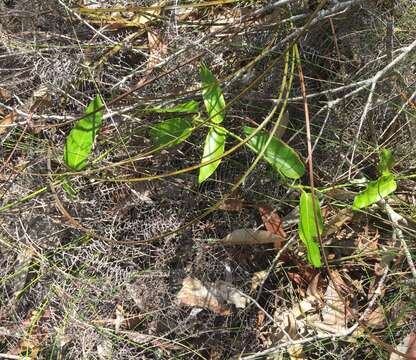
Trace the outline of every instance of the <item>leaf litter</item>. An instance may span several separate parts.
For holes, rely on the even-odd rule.
[[[320,274],[315,275],[312,271],[305,275],[302,268],[296,264],[299,269],[293,274],[302,276],[304,282],[310,282],[306,292],[306,298],[294,303],[290,311],[286,314],[287,332],[291,338],[296,338],[302,330],[301,321],[315,315],[322,309],[322,322],[330,326],[344,324],[348,321],[347,315],[342,312],[337,304],[341,299],[334,294],[334,285],[330,280],[325,291],[322,295],[322,284],[319,284]],[[221,315],[229,315],[233,306],[243,309],[248,301],[235,286],[226,282],[204,283],[194,278],[186,278],[183,283],[183,287],[177,295],[178,301],[181,305],[204,308]],[[267,231],[261,230],[238,229],[220,241],[224,245],[259,245],[273,243],[276,247],[281,248],[279,244],[287,238],[286,232],[282,229],[280,216],[267,204],[265,207],[257,206]],[[152,62],[152,59],[163,58],[163,53],[167,48],[166,44],[158,44],[160,37],[151,35],[151,31],[147,31],[150,56],[148,64],[149,68],[153,68],[157,64]],[[150,16],[137,15],[135,19],[129,19],[124,25],[122,20],[120,28],[131,26],[135,23],[140,27],[156,18],[160,11],[154,10],[147,11]],[[339,219],[334,219],[334,226],[328,227],[328,232],[324,232],[323,236],[337,235],[340,229],[352,219],[348,216],[341,215]],[[251,290],[255,291],[258,287],[258,283],[264,279],[265,271],[259,271],[254,273]],[[240,211],[247,205],[238,201],[233,204],[227,203],[222,209],[228,211]],[[381,319],[382,308],[376,308],[367,318],[368,323],[377,322]],[[291,358],[302,358],[302,346],[292,346],[288,351]],[[120,324],[125,320],[122,310],[116,315]],[[233,22],[241,15],[237,14],[233,20],[231,16]],[[115,328],[121,333],[120,326]],[[222,22],[227,19],[219,18]],[[139,332],[136,337],[140,338]],[[111,25],[111,21],[106,23]]]
[[[231,311],[230,305],[233,305],[237,308],[241,309],[245,308],[248,303],[248,298],[231,284],[224,281],[218,281],[214,283],[204,283],[197,279],[190,277],[186,277],[182,283],[182,287],[177,295],[178,304],[182,306],[187,306],[207,309],[219,315],[230,315]]]
[[[2,135],[8,132],[9,126],[13,124],[17,115],[18,114],[14,111],[5,116],[3,118],[0,122],[0,135]]]
[[[252,245],[271,244],[282,243],[285,239],[280,236],[265,230],[239,229],[237,229],[219,241],[221,244],[229,246],[234,245]]]

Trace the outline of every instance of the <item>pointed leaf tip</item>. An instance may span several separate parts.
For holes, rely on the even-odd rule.
[[[219,124],[224,120],[225,114],[224,115],[225,102],[223,94],[220,86],[218,81],[215,77],[213,73],[203,64],[200,68],[200,75],[202,86],[202,94],[207,113],[211,119],[212,123]]]
[[[191,134],[192,130],[192,123],[190,119],[184,118],[171,118],[159,123],[155,124],[150,131],[150,136],[154,144],[158,146],[174,146],[179,144],[186,140]]]
[[[263,158],[277,171],[282,175],[293,179],[297,179],[303,176],[305,172],[305,167],[298,154],[288,145],[274,136],[269,143],[267,148],[264,153]],[[248,141],[248,145],[254,152],[259,153],[268,141],[270,135],[266,131],[261,131]],[[243,130],[246,136],[249,136],[257,129],[245,126]]]
[[[70,168],[76,171],[82,170],[87,164],[87,160],[91,153],[95,138],[102,125],[103,110],[96,111],[103,107],[103,101],[100,95],[97,95],[94,99],[88,106],[86,110],[86,116],[77,122],[74,127],[70,132],[66,140],[64,148],[64,161]]]
[[[379,201],[394,192],[397,188],[397,184],[394,178],[394,174],[389,173],[386,175],[382,176],[376,180],[369,182],[366,189],[355,196],[353,204],[353,210],[357,210],[365,208]]]
[[[321,266],[320,251],[319,245],[316,240],[323,233],[324,227],[319,200],[315,198],[315,207],[317,218],[317,224],[315,221],[315,217],[313,207],[313,201],[311,193],[302,192],[300,200],[300,219],[298,233],[307,250],[307,254],[308,260],[313,266],[317,268]]]
[[[225,129],[212,127],[209,131],[206,138],[204,148],[203,156],[201,162],[202,163],[209,161],[221,156],[224,152],[226,135]],[[218,159],[218,160],[206,165],[202,166],[199,171],[198,181],[200,185],[203,182],[213,174],[220,163],[222,159]]]

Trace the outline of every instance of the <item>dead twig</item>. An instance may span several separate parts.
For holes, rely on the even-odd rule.
[[[387,65],[373,76],[370,82],[370,87],[368,97],[361,116],[358,127],[357,132],[352,142],[351,148],[352,147],[350,160],[351,164],[348,171],[348,177],[351,178],[352,169],[354,161],[355,153],[358,142],[361,132],[362,127],[367,116],[371,108],[373,103],[373,99],[376,87],[379,81],[391,70],[408,56],[409,56],[416,47],[416,40],[409,45],[405,48],[403,52]]]
[[[392,346],[386,343],[377,336],[372,333],[363,320],[366,314],[362,314],[359,318],[354,311],[349,306],[345,297],[343,296],[329,265],[322,237],[318,231],[318,238],[321,249],[325,267],[332,282],[335,290],[339,297],[344,302],[344,306],[347,311],[356,321],[355,327],[361,326],[366,332],[370,340],[376,343],[389,352],[397,354],[407,359],[411,359],[414,358],[398,351]],[[306,89],[304,80],[302,67],[299,54],[297,55],[298,62],[298,69],[302,94],[304,102],[305,122],[307,135],[308,163],[308,169],[313,207],[314,219],[316,228],[318,229],[318,218],[315,203],[317,201],[314,186],[313,162],[312,157],[312,145],[310,128],[311,128],[308,105],[306,95]],[[386,277],[390,266],[386,266],[382,278],[384,283]],[[370,303],[367,308],[368,314],[374,303]],[[381,280],[378,287],[380,294],[381,292]],[[373,83],[374,87],[378,80]]]
[[[407,224],[407,220],[394,210],[384,199],[379,202],[379,206],[383,208],[386,212],[392,224],[393,230],[393,237],[397,239],[400,243],[402,247],[413,278],[416,279],[416,268],[414,263],[409,249],[402,230],[402,226]]]

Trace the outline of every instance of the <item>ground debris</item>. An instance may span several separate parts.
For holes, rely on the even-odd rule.
[[[6,134],[9,128],[9,125],[13,124],[17,115],[15,111],[12,112],[5,116],[3,118],[0,122],[0,135]]]
[[[271,244],[282,243],[285,239],[278,235],[272,233],[268,231],[261,230],[241,229],[237,229],[230,234],[223,238],[220,242],[224,245],[252,245]]]
[[[223,281],[219,281],[209,284],[203,284],[200,280],[188,277],[183,280],[182,287],[177,296],[177,298],[179,305],[204,308],[208,309],[217,314],[222,315],[229,315],[231,312],[230,304],[234,304],[236,308],[245,308],[249,300],[238,290],[228,283]]]
[[[409,356],[410,357],[416,358],[416,333],[412,333],[408,334],[395,349]],[[397,354],[393,353],[392,352],[389,359],[392,360],[400,360],[404,359],[403,357]]]
[[[283,229],[283,225],[282,221],[280,217],[274,209],[270,206],[266,204],[259,204],[256,206],[262,218],[262,220],[266,228],[266,230],[278,236],[278,241],[274,242],[275,248],[280,249],[282,245],[281,239],[287,239],[287,234]]]
[[[347,310],[346,306],[349,306],[349,301],[340,297],[335,286],[339,289],[344,289],[348,287],[344,282],[339,274],[333,271],[333,278],[337,281],[336,285],[330,280],[323,298],[324,305],[321,312],[322,321],[319,320],[314,322],[314,326],[316,326],[318,332],[331,333],[338,333],[346,329],[347,323],[350,318],[350,315]]]

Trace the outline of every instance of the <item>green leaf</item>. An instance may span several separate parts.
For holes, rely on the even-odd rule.
[[[179,104],[171,108],[166,108],[156,107],[148,109],[146,110],[148,111],[158,113],[197,113],[199,109],[199,104],[196,100],[191,100],[191,101],[184,103]]]
[[[92,148],[96,135],[101,128],[102,124],[103,111],[101,110],[94,113],[95,111],[103,106],[103,102],[100,96],[98,94],[93,101],[89,105],[86,110],[86,116],[77,122],[67,137],[64,149],[64,162],[72,169],[78,171],[82,169],[86,166],[88,158],[92,152]]]
[[[205,142],[203,155],[201,163],[214,159],[220,156],[224,153],[226,136],[226,130],[218,127],[214,128],[213,126],[209,131],[206,138]],[[213,174],[220,163],[221,159],[217,160],[200,168],[198,180],[200,184]]]
[[[353,206],[353,210],[365,208],[379,201],[395,191],[397,187],[397,185],[393,174],[389,173],[386,175],[384,175],[374,181],[370,181],[366,189],[355,196]]]
[[[382,148],[380,152],[380,161],[378,167],[379,173],[384,176],[385,175],[389,175],[392,168],[394,164],[394,158],[390,149]]]
[[[288,145],[279,139],[273,137],[264,153],[263,158],[274,167],[273,168],[281,174],[289,178],[297,179],[303,176],[305,172],[305,167],[298,154]],[[261,131],[253,137],[247,144],[254,152],[259,153],[266,143],[270,135],[267,132]],[[243,130],[246,136],[250,136],[256,129],[251,127],[244,127]]]
[[[209,69],[203,64],[200,68],[200,76],[203,88],[202,93],[207,113],[211,119],[212,122],[216,124],[220,124],[224,119],[225,114],[224,113],[225,102],[219,83],[215,77]]]
[[[192,129],[192,123],[189,119],[185,118],[172,118],[156,124],[155,124],[150,131],[150,136],[155,145],[160,146],[165,145],[169,143],[169,147],[170,146],[178,145],[191,135]]]
[[[310,193],[302,192],[300,200],[300,219],[298,231],[300,237],[306,247],[308,260],[314,267],[320,267],[321,265],[319,244],[316,242],[316,238],[323,233],[324,227],[319,201],[319,200],[315,198],[315,205],[317,217],[317,225],[315,222],[313,207],[312,194]]]

